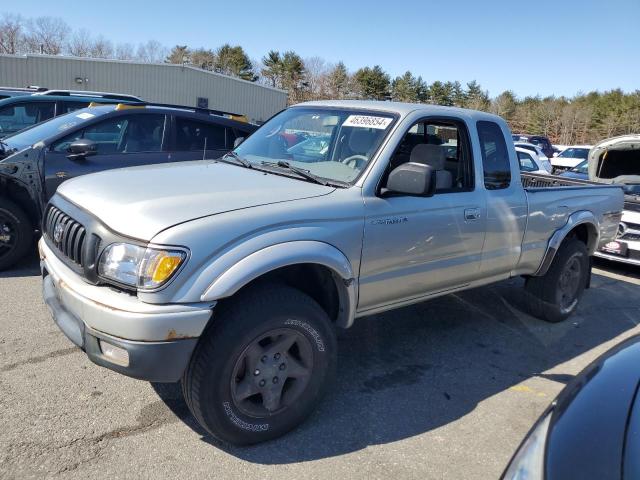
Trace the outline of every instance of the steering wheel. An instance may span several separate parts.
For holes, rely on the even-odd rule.
[[[369,159],[363,155],[352,155],[342,160],[342,163],[354,169],[361,169],[365,166]]]

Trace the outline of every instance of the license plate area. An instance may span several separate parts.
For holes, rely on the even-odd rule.
[[[602,247],[601,250],[606,253],[620,256],[627,257],[628,255],[628,246],[625,242],[617,241],[618,240],[609,242]]]

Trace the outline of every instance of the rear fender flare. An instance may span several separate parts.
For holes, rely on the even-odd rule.
[[[551,265],[560,246],[567,236],[579,225],[586,225],[589,233],[587,248],[591,256],[594,253],[599,242],[599,222],[593,213],[589,211],[578,211],[570,215],[564,226],[554,232],[549,241],[540,266],[533,276],[541,276],[545,275]]]

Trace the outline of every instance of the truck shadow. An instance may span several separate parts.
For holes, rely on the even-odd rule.
[[[332,390],[307,422],[282,438],[252,447],[239,448],[220,445],[200,428],[182,401],[179,387],[175,385],[154,385],[159,395],[174,412],[206,441],[241,459],[258,464],[283,464],[308,461],[350,453],[371,445],[389,443],[425,433],[459,419],[475,409],[480,402],[535,376],[562,383],[569,381],[572,375],[542,373],[634,328],[640,320],[640,285],[594,274],[591,290],[586,292],[577,314],[561,324],[549,324],[526,315],[518,309],[526,296],[519,279],[444,297],[420,304],[357,321],[353,328],[339,334],[339,364],[337,378]]]

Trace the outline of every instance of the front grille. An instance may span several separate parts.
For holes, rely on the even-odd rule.
[[[50,206],[45,217],[44,227],[44,231],[47,237],[54,246],[66,257],[76,264],[82,267],[82,256],[83,248],[86,237],[86,231],[84,226],[54,206]]]

